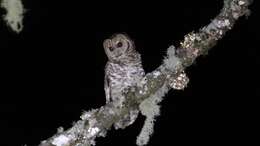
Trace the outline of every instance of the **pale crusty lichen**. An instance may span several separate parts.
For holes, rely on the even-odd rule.
[[[163,99],[164,95],[169,91],[169,89],[165,83],[161,88],[157,90],[157,92],[150,97],[144,100],[139,106],[139,108],[141,112],[145,117],[146,115],[146,119],[142,129],[140,133],[137,137],[136,144],[139,146],[143,146],[148,144],[150,138],[154,131],[154,124],[156,120],[156,117],[160,115],[160,103]]]
[[[6,21],[7,25],[11,27],[12,30],[18,33],[22,31],[23,27],[23,16],[25,11],[22,3],[21,0],[2,0],[1,6],[6,9],[6,14],[4,16],[4,20]]]

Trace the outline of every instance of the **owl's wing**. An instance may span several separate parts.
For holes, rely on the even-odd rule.
[[[110,89],[108,76],[109,75],[105,74],[104,83],[104,87],[106,99],[106,103],[109,103],[111,99],[110,96]]]

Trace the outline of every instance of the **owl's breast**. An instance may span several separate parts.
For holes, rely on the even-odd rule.
[[[119,89],[125,88],[132,87],[130,86],[135,86],[141,79],[144,75],[144,72],[142,66],[124,66],[116,64],[112,64],[111,68],[113,68],[109,74],[110,74],[109,76],[112,88],[113,86],[114,88],[112,89],[121,88]]]

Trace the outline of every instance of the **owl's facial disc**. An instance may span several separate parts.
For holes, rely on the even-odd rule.
[[[105,40],[103,46],[104,44],[104,48],[107,55],[110,60],[119,61],[126,57],[127,57],[127,53],[132,46],[132,42],[131,41],[126,35],[122,34],[115,34],[117,35],[113,35],[110,39]]]
[[[120,59],[118,58],[122,56],[125,54],[126,50],[128,47],[127,41],[125,40],[120,39],[122,38],[114,38],[116,39],[112,39],[112,45],[110,49],[109,47],[109,50],[115,58],[116,60],[116,58]]]

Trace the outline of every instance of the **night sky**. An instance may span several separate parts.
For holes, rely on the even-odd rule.
[[[81,1],[45,0],[24,0],[24,5],[27,10],[25,15],[23,31],[18,35],[13,32],[0,20],[1,89],[0,115],[0,146],[21,146],[25,144],[29,146],[34,146],[56,133],[58,127],[69,128],[73,122],[78,120],[82,111],[100,107],[105,104],[105,96],[103,88],[104,70],[107,59],[102,46],[103,40],[115,33],[122,32],[127,33],[135,41],[137,49],[142,55],[143,65],[146,72],[151,72],[160,65],[166,53],[166,49],[171,45],[177,46],[186,33],[196,30],[209,23],[218,13],[222,6],[222,0],[198,1],[181,0],[177,1],[137,2],[131,1],[107,2],[98,1],[92,2]],[[188,87],[183,91],[170,91],[165,97],[162,103],[161,116],[157,118],[154,134],[148,146],[171,145],[198,145],[229,144],[240,143],[245,140],[243,136],[248,125],[246,123],[251,119],[249,115],[252,111],[249,107],[254,97],[260,96],[256,78],[257,66],[257,46],[260,40],[256,30],[259,25],[256,21],[256,10],[253,3],[251,15],[248,20],[244,17],[238,21],[234,28],[205,56],[198,58],[195,64],[186,70],[190,80]],[[134,146],[136,138],[140,131],[145,118],[140,115],[136,122],[124,130],[110,130],[106,138],[97,138],[97,146]]]

